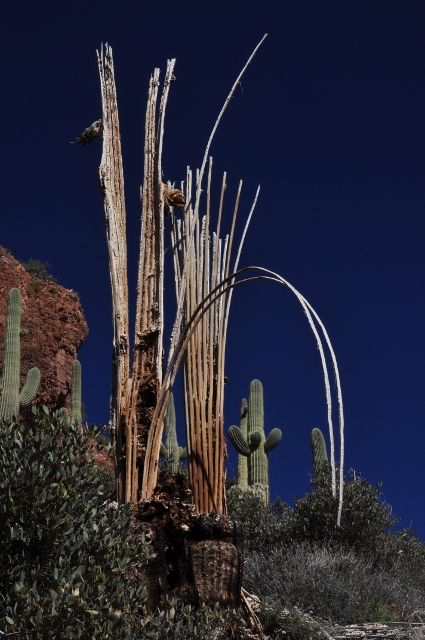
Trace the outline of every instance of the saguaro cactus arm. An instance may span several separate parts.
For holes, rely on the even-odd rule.
[[[41,378],[41,374],[38,368],[34,367],[28,371],[25,383],[19,395],[19,402],[22,407],[25,407],[29,405],[35,397],[40,383]]]
[[[264,443],[264,449],[266,453],[267,453],[272,450],[278,445],[281,440],[282,436],[282,433],[280,429],[276,428],[269,433],[269,434],[267,438]]]
[[[245,438],[242,433],[241,429],[235,425],[232,425],[228,431],[228,435],[231,442],[234,447],[238,453],[243,456],[248,457],[251,455],[251,450]]]

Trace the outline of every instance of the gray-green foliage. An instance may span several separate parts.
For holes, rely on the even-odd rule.
[[[234,485],[228,490],[228,516],[242,521],[245,526],[245,543],[248,550],[264,550],[276,544],[292,545],[301,542],[331,544],[341,544],[377,554],[385,553],[386,546],[391,539],[387,534],[397,522],[389,505],[381,499],[380,485],[374,485],[360,475],[345,477],[344,482],[345,507],[342,514],[340,528],[335,524],[338,507],[338,499],[333,497],[328,464],[323,464],[318,466],[312,479],[313,488],[302,497],[295,498],[293,508],[278,500],[270,505],[261,505],[261,501],[254,491],[245,491]]]
[[[13,417],[17,417],[19,413],[19,406],[27,407],[35,397],[40,383],[40,372],[37,368],[33,368],[28,371],[24,386],[20,392],[20,351],[21,295],[19,289],[14,288],[9,291],[7,306],[4,352],[1,385],[0,408],[0,417],[7,421],[12,421]]]
[[[161,444],[160,454],[164,459],[165,464],[173,474],[177,473],[179,466],[179,461],[187,458],[187,448],[179,447],[177,438],[176,425],[176,418],[173,393],[170,394],[164,421],[165,431],[165,443]]]
[[[254,591],[262,601],[274,602],[282,609],[290,609],[297,607],[303,614],[311,612],[320,619],[341,624],[348,624],[364,620],[370,621],[385,604],[392,604],[395,593],[393,576],[382,567],[374,566],[372,557],[341,546],[312,545],[303,543],[292,547],[278,547],[266,553],[257,552],[252,554],[245,566],[245,589]]]
[[[57,278],[53,277],[48,271],[51,267],[50,263],[30,258],[29,263],[22,263],[23,268],[33,277],[39,278],[41,280],[49,282],[57,283]]]
[[[228,432],[229,438],[238,453],[238,483],[241,487],[252,486],[264,499],[265,503],[269,503],[269,488],[268,453],[278,445],[282,436],[280,429],[274,428],[266,438],[264,430],[264,404],[262,383],[258,380],[254,380],[250,383],[248,404],[245,399],[242,401],[240,427],[234,425],[230,427]],[[247,458],[247,464],[241,458]]]
[[[88,444],[95,434],[75,424],[65,425],[55,413],[52,417],[46,408],[42,413],[36,413],[29,423],[12,424],[0,421],[0,540],[0,631],[26,640],[70,638],[134,638],[137,631],[143,627],[142,614],[146,593],[141,583],[140,568],[149,556],[149,548],[144,539],[129,538],[130,508],[107,504],[110,493],[93,463],[88,458]]]
[[[227,640],[232,637],[242,640],[255,637],[250,634],[244,619],[242,610],[216,606],[210,607],[202,605],[198,608],[173,598],[160,602],[159,610],[146,621],[142,636],[134,636],[143,640],[150,638],[157,640],[174,640],[178,638],[182,640],[193,640],[201,638],[205,640]]]
[[[227,493],[227,505],[229,518],[243,522],[244,528],[244,548],[249,553],[255,550],[266,550],[272,548],[275,544],[286,543],[290,538],[292,531],[292,510],[284,503],[278,500],[271,504],[265,503],[262,495],[252,487],[243,488],[232,484]]]
[[[389,620],[398,613],[411,618],[424,607],[425,591],[424,563],[425,549],[422,543],[422,559],[418,558],[419,567],[412,573],[407,573],[403,558],[378,558],[369,552],[342,545],[304,542],[290,546],[277,546],[265,553],[260,551],[252,553],[245,565],[244,584],[246,589],[254,591],[262,601],[274,602],[280,611],[296,607],[304,614],[310,612],[320,619],[341,624],[369,621]],[[387,534],[392,542],[399,545],[400,541],[398,534]],[[397,606],[391,614],[391,607],[395,602]]]
[[[267,637],[276,640],[329,640],[332,636],[328,633],[334,631],[331,625],[326,631],[326,623],[319,621],[309,613],[305,613],[296,606],[293,607],[289,606],[282,607],[281,602],[277,599],[261,597],[261,609],[259,612],[259,617]]]

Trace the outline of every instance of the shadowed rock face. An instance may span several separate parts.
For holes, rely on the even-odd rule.
[[[7,297],[10,290],[15,287],[19,289],[22,295],[21,338],[21,387],[23,386],[26,374],[31,367],[38,367],[41,373],[41,383],[33,404],[43,404],[52,409],[63,407],[70,408],[70,396],[72,365],[80,348],[88,334],[88,327],[77,294],[57,284],[34,277],[27,273],[20,263],[4,249],[0,246],[0,371],[3,363],[4,338],[5,330]]]

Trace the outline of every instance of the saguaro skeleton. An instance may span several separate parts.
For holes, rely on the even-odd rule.
[[[179,365],[183,362],[186,420],[190,475],[196,511],[225,514],[224,468],[225,444],[223,431],[224,361],[228,320],[233,288],[243,283],[261,279],[276,282],[289,288],[298,298],[316,338],[324,372],[331,450],[332,488],[336,497],[336,483],[330,386],[326,360],[317,326],[321,329],[331,354],[337,385],[340,416],[340,487],[338,524],[341,518],[344,450],[342,397],[336,359],[323,323],[304,297],[288,282],[277,274],[259,267],[250,267],[237,271],[241,250],[258,194],[258,190],[240,242],[234,268],[230,275],[230,259],[241,187],[237,193],[230,235],[222,241],[220,235],[226,179],[224,174],[216,230],[211,233],[210,199],[212,160],[209,165],[205,216],[200,216],[202,180],[207,163],[212,139],[222,116],[244,73],[265,37],[254,50],[230,91],[210,136],[201,167],[194,181],[188,169],[186,185],[186,208],[182,195],[162,183],[161,161],[165,111],[175,60],[168,61],[160,105],[158,110],[159,72],[157,68],[150,80],[146,118],[140,248],[137,291],[136,322],[131,378],[129,374],[128,302],[124,189],[118,114],[111,47],[107,45],[98,56],[102,98],[103,153],[99,174],[105,209],[113,304],[113,378],[111,404],[111,423],[115,438],[118,501],[125,502],[151,498],[157,482],[158,464],[165,411]],[[169,213],[177,298],[177,309],[166,372],[162,373],[163,317],[164,213]],[[262,274],[235,281],[249,269],[258,269]],[[174,216],[173,207],[181,209],[181,220]]]
[[[142,191],[141,237],[137,291],[136,322],[131,379],[129,372],[127,256],[126,241],[124,187],[120,138],[112,49],[106,44],[105,51],[97,52],[102,101],[103,151],[99,174],[104,203],[109,254],[113,308],[113,377],[111,403],[111,423],[116,445],[117,492],[120,502],[138,501],[138,459],[142,458],[159,387],[162,381],[163,297],[163,191],[161,159],[165,109],[175,60],[169,61],[159,111],[158,127],[156,124],[156,112],[160,69],[155,70],[150,82],[146,117],[144,181]]]

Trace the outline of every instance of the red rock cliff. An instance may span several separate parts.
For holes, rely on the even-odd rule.
[[[65,406],[70,407],[70,395],[72,363],[88,334],[88,327],[77,294],[57,284],[34,277],[27,273],[20,263],[4,249],[0,246],[0,369],[2,368],[3,358],[7,297],[10,290],[15,287],[19,289],[22,295],[21,331],[25,330],[26,334],[21,337],[21,387],[29,369],[36,366],[41,371],[41,382],[37,396],[33,404],[44,404],[53,410]]]

